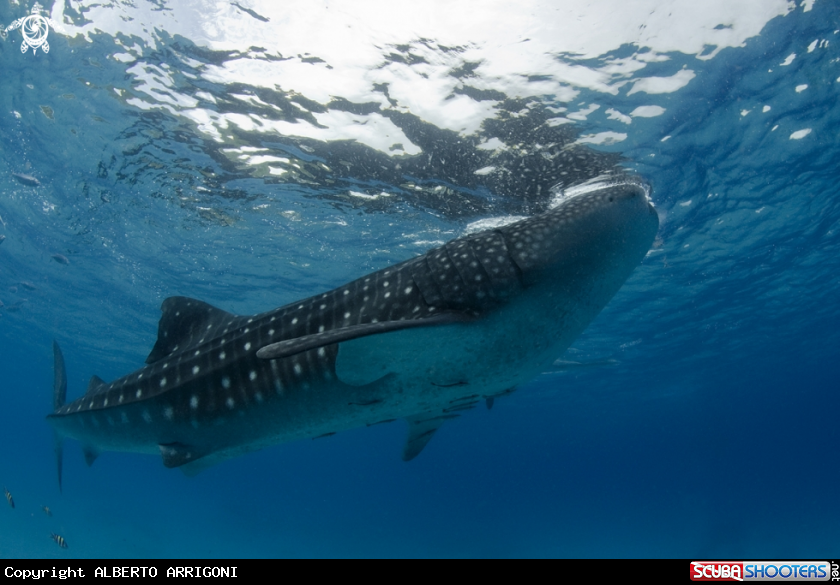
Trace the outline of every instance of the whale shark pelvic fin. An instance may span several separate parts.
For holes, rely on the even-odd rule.
[[[409,425],[409,434],[403,452],[402,457],[403,461],[409,461],[415,458],[424,448],[441,425],[448,420],[456,418],[459,416],[454,414],[436,415],[423,414],[407,417],[405,418]]]

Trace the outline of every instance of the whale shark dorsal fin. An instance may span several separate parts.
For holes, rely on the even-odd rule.
[[[409,427],[409,432],[407,440],[403,450],[402,459],[407,462],[413,459],[423,450],[439,427],[446,421],[457,417],[458,415],[449,414],[445,415],[432,415],[427,413],[424,414],[406,417]]]
[[[381,334],[418,327],[424,327],[469,321],[473,318],[465,313],[442,313],[423,318],[360,324],[343,327],[320,333],[302,336],[297,338],[285,340],[262,347],[256,354],[260,359],[276,359],[288,357],[313,349],[333,344],[352,340],[372,335]]]
[[[162,313],[159,323],[157,340],[152,350],[146,360],[147,365],[153,363],[176,351],[191,347],[201,342],[217,325],[226,324],[237,321],[238,317],[202,301],[186,297],[175,296],[164,299],[161,308]]]
[[[103,380],[94,374],[90,379],[86,394],[90,394],[95,393],[101,388],[108,384]]]

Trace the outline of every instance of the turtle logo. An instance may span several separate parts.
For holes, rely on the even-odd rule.
[[[26,53],[28,48],[32,47],[34,55],[40,47],[44,53],[48,53],[50,48],[47,41],[47,37],[51,24],[55,29],[59,28],[57,24],[51,19],[36,13],[33,7],[33,13],[28,16],[15,20],[12,24],[5,29],[5,33],[21,28],[23,39],[21,46],[21,52]]]

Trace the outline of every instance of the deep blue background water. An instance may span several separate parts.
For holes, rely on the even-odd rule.
[[[838,286],[840,282],[840,108],[836,105],[840,78],[840,12],[835,2],[821,1],[769,21],[757,37],[706,60],[674,52],[646,73],[667,77],[689,66],[697,76],[678,92],[656,95],[582,91],[578,99],[625,111],[654,102],[667,110],[659,117],[633,120],[632,129],[599,117],[582,122],[579,132],[624,130],[627,140],[593,150],[622,153],[628,167],[650,180],[662,221],[660,242],[615,298],[563,358],[584,361],[615,358],[615,366],[546,374],[487,409],[474,409],[441,429],[420,457],[406,465],[398,456],[406,434],[402,421],[276,447],[222,464],[190,479],[151,457],[107,452],[88,470],[76,445],[65,445],[65,493],[58,494],[47,414],[51,407],[52,338],[61,342],[69,368],[71,397],[80,394],[92,373],[109,380],[139,367],[154,342],[160,300],[184,293],[240,313],[258,312],[329,288],[457,236],[474,219],[524,211],[538,203],[499,202],[473,185],[458,191],[491,201],[455,215],[405,196],[399,203],[378,209],[337,203],[326,184],[275,183],[226,166],[205,137],[167,112],[142,115],[111,94],[138,87],[109,56],[118,50],[109,34],[94,35],[93,42],[50,35],[50,55],[19,54],[19,35],[0,43],[0,210],[5,238],[0,250],[0,482],[15,495],[16,509],[0,505],[0,557],[175,557],[474,556],[765,558],[838,557],[840,514],[836,508],[840,354]],[[375,177],[359,174],[359,189],[408,190]],[[177,62],[166,50],[183,50],[189,41],[178,37],[158,46],[160,62]],[[34,173],[43,184],[37,190],[15,181],[11,172]],[[5,6],[0,12],[5,25],[26,12]],[[48,538],[51,531],[64,535],[71,547],[62,551]],[[205,82],[204,89],[221,94],[235,89]],[[244,134],[223,147],[255,143]],[[49,258],[58,252],[71,260],[67,267]],[[796,141],[790,135],[807,127],[812,133]],[[203,176],[210,194],[194,189]],[[809,52],[813,40],[829,41]]]

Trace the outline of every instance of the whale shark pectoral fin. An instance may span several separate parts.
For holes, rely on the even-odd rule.
[[[186,444],[175,442],[174,443],[162,444],[158,444],[165,467],[170,468],[179,467],[192,462],[204,456],[206,454],[201,450]]]
[[[451,414],[443,415],[431,415],[427,412],[426,414],[411,416],[405,418],[409,425],[409,434],[403,450],[402,459],[407,462],[413,459],[423,450],[439,427],[448,420],[459,417],[456,415]]]
[[[278,342],[262,347],[257,353],[257,357],[264,359],[276,359],[289,357],[316,348],[369,336],[393,332],[418,327],[424,327],[469,321],[474,318],[463,313],[442,313],[425,318],[369,323],[349,326]]]

